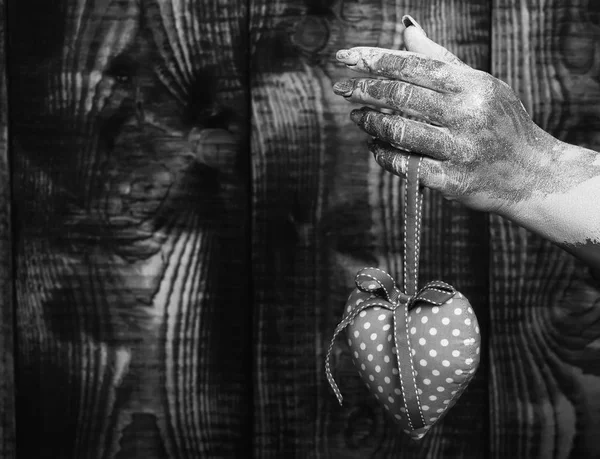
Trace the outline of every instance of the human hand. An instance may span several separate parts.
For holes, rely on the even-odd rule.
[[[367,108],[352,111],[351,118],[362,129],[376,138],[369,147],[378,163],[393,174],[404,175],[409,152],[424,155],[421,173],[422,184],[439,191],[447,198],[459,201],[475,209],[510,215],[515,204],[526,199],[533,192],[553,192],[567,179],[560,176],[556,160],[560,150],[558,141],[535,125],[512,89],[505,83],[484,72],[469,67],[447,50],[431,41],[411,17],[405,16],[404,41],[408,51],[399,51],[368,47],[360,47],[338,51],[337,58],[352,70],[368,74],[366,78],[356,78],[336,83],[334,92],[350,101],[395,111],[391,115]]]

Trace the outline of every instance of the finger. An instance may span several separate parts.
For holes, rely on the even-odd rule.
[[[453,139],[446,129],[405,118],[400,115],[387,115],[371,109],[362,108],[351,112],[351,119],[367,133],[396,147],[407,151],[429,156],[439,160],[446,160],[452,155],[453,147]]]
[[[402,81],[440,92],[459,92],[463,89],[464,67],[457,66],[429,57],[412,52],[369,47],[356,47],[348,50],[341,50],[336,54],[337,59],[344,63],[353,70]]]
[[[390,172],[405,178],[409,158],[411,154],[394,148],[378,140],[374,140],[369,143],[369,150],[373,155],[376,161],[381,167]],[[420,181],[422,185],[435,190],[442,191],[446,180],[445,167],[443,162],[427,157],[423,157],[419,173]]]
[[[364,78],[346,80],[336,83],[333,88],[335,93],[344,97],[349,101],[379,107],[401,111],[406,114],[420,117],[437,124],[444,124],[445,114],[451,112],[444,94],[437,93],[428,89],[395,80],[381,80]]]
[[[452,53],[442,46],[429,39],[424,31],[414,18],[406,14],[402,19],[406,28],[403,35],[406,48],[409,51],[422,54],[434,59],[460,66],[469,67]]]

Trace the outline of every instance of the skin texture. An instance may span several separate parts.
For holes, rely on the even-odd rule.
[[[358,126],[374,138],[369,147],[377,162],[388,171],[403,176],[405,172],[407,152],[424,155],[422,177],[423,185],[441,192],[446,198],[458,201],[474,209],[498,213],[564,247],[595,268],[600,268],[600,153],[563,143],[542,130],[533,122],[515,93],[508,85],[488,74],[469,67],[444,48],[429,40],[415,20],[405,15],[404,41],[408,51],[399,51],[368,47],[360,47],[338,51],[337,58],[362,76],[335,83],[334,92],[351,102],[378,108],[362,108],[352,111],[351,118]]]

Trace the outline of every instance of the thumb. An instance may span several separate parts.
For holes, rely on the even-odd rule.
[[[408,51],[419,53],[438,60],[461,66],[468,66],[459,59],[459,58],[442,46],[429,39],[424,31],[418,23],[410,15],[406,15],[401,19],[406,28],[403,35],[405,44]]]

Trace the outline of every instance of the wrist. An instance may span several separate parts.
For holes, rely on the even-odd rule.
[[[567,144],[553,138],[551,142],[544,142],[543,151],[537,152],[540,156],[540,160],[536,162],[536,170],[527,171],[529,192],[521,200],[502,207],[500,214],[520,225],[554,242],[564,245],[575,246],[584,245],[590,242],[600,242],[600,154],[591,150]]]

